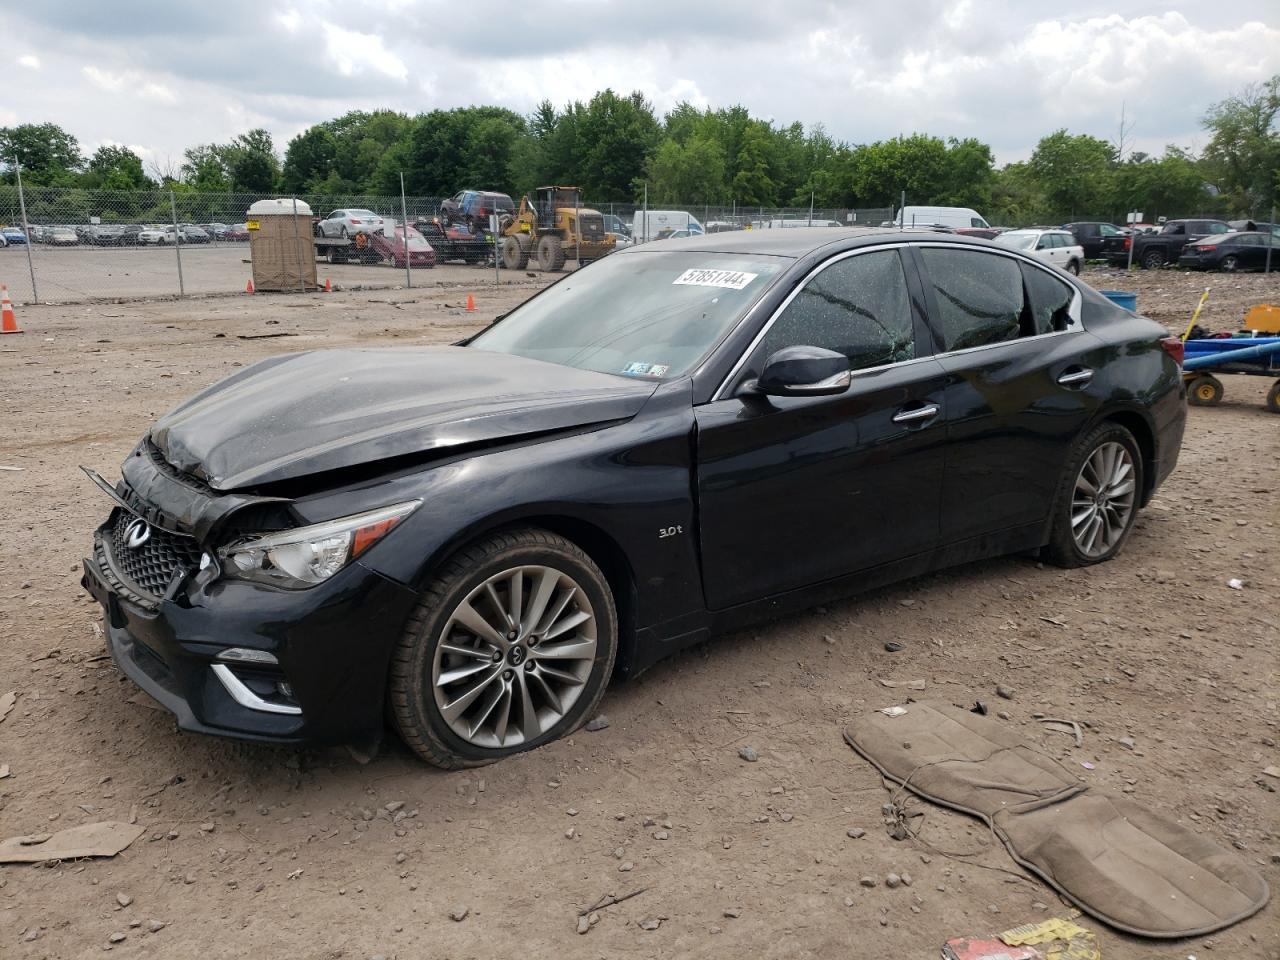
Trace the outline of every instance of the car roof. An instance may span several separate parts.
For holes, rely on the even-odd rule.
[[[895,240],[956,242],[995,248],[989,241],[974,237],[928,231],[873,228],[814,227],[810,228],[786,228],[728,231],[660,241],[660,248],[642,244],[620,250],[617,255],[636,255],[646,252],[667,251],[752,254],[794,258],[799,258],[825,247],[844,241],[850,247]]]

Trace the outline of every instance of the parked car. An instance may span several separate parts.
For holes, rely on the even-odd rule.
[[[333,210],[328,216],[318,221],[315,225],[318,236],[325,237],[347,238],[361,233],[370,234],[381,232],[384,228],[384,219],[374,212],[360,208]]]
[[[679,210],[637,210],[634,214],[630,232],[633,242],[642,243],[660,238],[675,230],[684,229],[693,234],[702,234],[705,230],[696,217],[687,211]]]
[[[1104,240],[1109,237],[1118,237],[1124,235],[1126,229],[1108,222],[1089,221],[1091,222],[1076,222],[1065,224],[1062,228],[1072,233],[1076,243],[1082,247],[1086,259],[1101,259]]]
[[[441,207],[441,216],[447,224],[460,224],[466,226],[473,234],[489,230],[489,217],[496,212],[500,216],[504,214],[515,214],[515,205],[511,197],[505,193],[489,191],[465,190],[442,202]]]
[[[1114,266],[1124,266],[1130,261],[1130,248],[1132,245],[1132,263],[1147,269],[1154,269],[1177,261],[1186,243],[1206,237],[1229,232],[1231,228],[1224,221],[1202,219],[1168,220],[1158,233],[1150,234],[1136,233],[1104,239],[1102,250],[1105,259]]]
[[[176,231],[172,226],[165,228],[162,239],[158,242],[165,244],[181,243],[186,244],[208,244],[211,240],[209,234],[199,227],[193,224],[180,224]]]
[[[26,245],[28,241],[27,236],[20,227],[11,226],[3,228],[0,232],[0,236],[5,241],[5,245],[15,244],[20,245]]]
[[[149,226],[142,229],[138,232],[136,242],[141,245],[159,245],[166,242],[166,235],[172,232],[172,227]]]
[[[987,221],[972,208],[929,206],[918,206],[908,205],[899,209],[894,221],[897,226],[903,227],[937,225],[955,228],[989,228]]]
[[[492,256],[493,246],[487,237],[471,233],[465,226],[447,224],[438,219],[416,221],[413,226],[427,241],[432,247],[438,262],[461,261],[471,264],[485,262]]]
[[[240,242],[248,241],[251,237],[246,223],[240,223],[229,226],[225,232],[223,239],[227,241]]]
[[[59,246],[79,245],[80,239],[73,228],[62,226],[54,226],[46,229],[43,242],[50,245]]]
[[[994,240],[996,244],[1027,252],[1044,262],[1075,275],[1079,274],[1085,258],[1084,250],[1075,240],[1072,234],[1064,230],[1036,229],[1002,231]]]
[[[1280,235],[1261,231],[1233,232],[1192,242],[1185,245],[1178,260],[1178,266],[1193,269],[1211,269],[1232,272],[1264,269],[1267,262],[1267,255],[1270,250],[1272,269],[1280,271]]]
[[[621,218],[614,214],[610,213],[602,213],[602,217],[604,224],[604,228],[607,233],[611,233],[618,237],[631,238],[631,226]]]
[[[120,246],[132,246],[137,245],[141,242],[139,238],[144,227],[137,224],[129,224],[123,226],[117,241]]]
[[[393,265],[403,269],[406,264],[406,243],[404,226],[397,222],[392,227],[392,234],[385,233],[372,235],[371,239],[375,250],[386,259],[390,259]],[[411,226],[408,228],[407,251],[407,260],[411,268],[430,268],[435,266],[437,257],[431,245],[421,233]]]
[[[1280,236],[1280,224],[1271,223],[1263,221],[1243,220],[1228,221],[1231,230],[1240,232],[1257,231],[1268,232],[1276,236]]]
[[[108,224],[89,225],[80,236],[81,242],[99,246],[118,246],[124,233],[124,225]]]
[[[747,231],[626,248],[547,288],[460,345],[302,352],[269,357],[204,390],[159,420],[125,460],[116,486],[87,470],[112,506],[83,565],[83,585],[103,605],[106,643],[118,666],[192,731],[279,743],[343,742],[374,749],[388,717],[414,752],[446,768],[481,764],[558,739],[592,716],[613,674],[628,676],[711,634],[968,560],[1035,550],[1055,565],[1074,568],[1113,559],[1123,548],[1138,512],[1176,465],[1186,413],[1179,338],[1039,260],[980,240],[940,234],[842,229]]]

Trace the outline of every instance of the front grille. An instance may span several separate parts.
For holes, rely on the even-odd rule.
[[[138,547],[130,547],[126,541],[126,530],[135,517],[119,508],[115,513],[107,549],[108,559],[115,573],[123,579],[126,585],[148,598],[158,601],[163,595],[176,569],[190,570],[197,567],[202,551],[194,538],[171,533],[152,526],[147,540]]]

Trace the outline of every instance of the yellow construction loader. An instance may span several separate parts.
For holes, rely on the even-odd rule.
[[[567,258],[577,260],[580,266],[611,253],[616,240],[605,231],[603,218],[599,211],[581,206],[581,188],[562,186],[543,186],[535,191],[536,200],[527,195],[522,198],[515,215],[504,215],[500,223],[502,263],[504,267],[514,270],[525,269],[532,259],[540,269],[548,271],[561,270]]]

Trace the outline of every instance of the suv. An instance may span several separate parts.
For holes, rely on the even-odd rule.
[[[441,204],[441,215],[447,223],[461,223],[474,233],[489,230],[489,218],[493,213],[514,215],[515,207],[511,197],[505,193],[486,191],[464,190]]]
[[[1132,262],[1148,269],[1154,269],[1177,261],[1187,243],[1217,234],[1230,233],[1230,226],[1224,221],[1203,219],[1167,220],[1160,232],[1153,234],[1135,234],[1106,238],[1102,248],[1103,256],[1114,266],[1124,266],[1130,261],[1130,245],[1132,245]]]
[[[1105,240],[1110,237],[1121,237],[1126,234],[1126,230],[1114,224],[1107,222],[1077,222],[1065,224],[1063,229],[1068,231],[1074,236],[1076,243],[1083,247],[1085,259],[1098,259],[1102,257],[1103,245]]]

